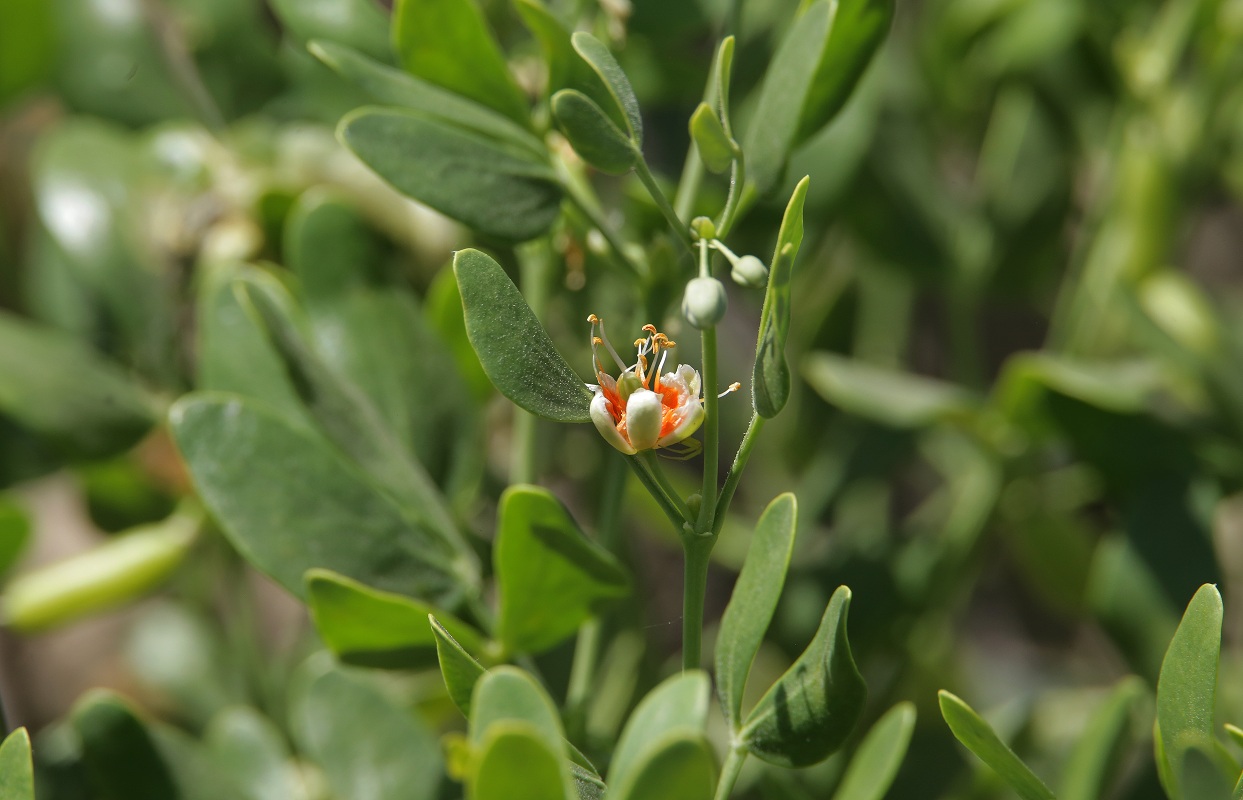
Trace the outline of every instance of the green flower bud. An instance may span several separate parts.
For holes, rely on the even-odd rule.
[[[714,278],[706,277],[698,277],[688,283],[685,290],[682,306],[683,315],[693,327],[701,330],[713,327],[723,318],[727,307],[727,299],[725,289],[722,283]]]
[[[715,225],[710,218],[704,216],[700,216],[693,219],[690,226],[693,234],[699,239],[712,240],[716,235],[716,230]]]
[[[731,271],[731,277],[736,284],[754,288],[762,288],[767,285],[768,277],[768,269],[762,261],[753,255],[744,255],[733,264]]]
[[[694,493],[686,498],[686,504],[693,518],[698,518],[702,505],[702,495],[698,493]]]
[[[623,401],[627,400],[634,391],[643,387],[642,381],[635,372],[626,372],[618,379],[617,383],[618,395]]]

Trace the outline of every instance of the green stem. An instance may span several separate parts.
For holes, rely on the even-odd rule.
[[[712,531],[717,497],[717,488],[719,452],[719,432],[717,374],[717,337],[715,328],[707,328],[701,332],[702,350],[702,375],[705,417],[703,425],[704,433],[704,465],[701,509],[696,529],[699,533]]]
[[[688,150],[682,174],[680,178],[673,205],[676,216],[680,219],[686,219],[690,217],[694,209],[705,171],[704,165],[696,145],[693,141]]]
[[[643,158],[639,158],[635,166],[635,172],[651,196],[678,238],[688,250],[693,252],[693,244],[688,227],[681,220],[660,188]]]
[[[519,262],[520,279],[523,295],[528,305],[537,318],[542,318],[546,309],[548,297],[548,276],[552,263],[551,247],[546,239],[539,239],[517,248],[516,252]],[[538,478],[537,417],[526,411],[514,408],[513,439],[511,447],[510,482],[514,484],[534,484]]]
[[[660,485],[635,456],[627,456],[626,459],[635,475],[639,478],[649,493],[653,497],[674,526],[675,530],[681,533],[685,525],[689,524],[688,520],[682,516],[678,509],[666,495]]]
[[[727,800],[732,792],[740,773],[747,754],[745,749],[736,747],[731,749],[723,766],[718,782],[714,800]]]
[[[637,456],[649,470],[668,498],[675,506],[684,519],[691,520],[692,516],[689,508],[676,488],[672,485],[658,461],[654,451],[645,451]]]
[[[683,536],[684,558],[683,648],[683,670],[698,669],[701,662],[702,632],[707,576],[714,539],[709,536],[690,534]]]
[[[572,663],[566,698],[566,710],[565,714],[568,739],[581,742],[586,724],[586,709],[591,687],[595,676],[602,629],[600,618],[596,617],[587,621],[579,630]]]
[[[757,439],[766,419],[754,412],[732,465],[728,472],[715,510],[712,531],[714,537],[719,535],[732,499]]]
[[[738,215],[746,177],[745,158],[743,154],[739,152],[731,168],[730,188],[726,203],[716,226],[718,238],[725,238],[735,221]]]

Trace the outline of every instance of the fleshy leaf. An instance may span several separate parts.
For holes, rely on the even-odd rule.
[[[1072,753],[1063,775],[1058,795],[1061,800],[1096,800],[1107,795],[1111,780],[1122,766],[1126,752],[1136,704],[1145,692],[1143,681],[1133,676],[1122,680],[1093,714]]]
[[[709,700],[709,682],[707,674],[698,670],[691,670],[669,678],[650,691],[637,706],[624,726],[612,759],[608,776],[610,786],[623,786],[634,782],[667,737],[679,735],[688,736],[702,736],[707,716]]]
[[[478,250],[466,249],[455,253],[454,269],[461,295],[468,337],[486,373],[498,390],[520,407],[536,415],[564,422],[588,422],[591,397],[583,382],[560,355],[517,288],[496,261]]]
[[[706,167],[713,173],[722,173],[728,169],[734,160],[734,146],[730,138],[726,133],[715,111],[706,103],[701,102],[692,115],[689,124],[690,134]]]
[[[738,737],[751,753],[770,763],[790,767],[805,766],[819,762],[840,748],[855,726],[862,712],[866,696],[866,686],[851,654],[846,627],[851,592],[842,585],[832,596],[811,644],[778,681],[768,691],[749,714]]]
[[[476,661],[433,615],[428,616],[434,637],[442,676],[450,698],[464,715],[470,716],[471,699],[475,685],[485,672],[484,667]]]
[[[567,89],[557,92],[552,98],[552,111],[558,124],[577,153],[588,163],[602,171],[611,174],[623,174],[632,168],[640,156],[625,133],[621,131],[598,105],[583,93],[573,89]]]
[[[712,800],[716,786],[717,771],[715,755],[710,744],[702,735],[683,731],[676,731],[653,742],[636,765],[630,770],[626,780],[619,783],[615,782],[609,796],[618,800]]]
[[[943,690],[938,694],[942,715],[957,739],[982,761],[992,769],[1024,800],[1055,800],[1055,796],[1045,785],[996,734],[992,727],[964,702],[953,694]]]
[[[716,644],[715,657],[717,687],[729,726],[735,730],[739,727],[744,687],[753,661],[771,621],[781,594],[789,564],[796,532],[797,503],[793,494],[787,493],[776,498],[767,508],[759,520],[743,567],[723,616]]]
[[[21,727],[8,734],[0,745],[0,797],[4,800],[35,800],[33,770],[30,738],[26,728]]]
[[[468,795],[473,800],[568,800],[576,795],[567,794],[563,761],[530,724],[518,721],[505,721],[492,724],[479,746]]]
[[[573,48],[599,78],[615,104],[613,109],[605,108],[606,113],[625,126],[626,132],[636,151],[641,151],[643,140],[642,122],[638,102],[628,79],[607,47],[588,32],[579,31],[572,34],[571,41]]]
[[[914,705],[903,701],[892,708],[874,724],[852,757],[833,800],[883,800],[900,767],[909,745],[916,721],[916,711]]]
[[[803,209],[810,178],[804,177],[796,187],[786,208],[772,261],[757,339],[757,350],[752,383],[753,406],[758,414],[767,418],[775,416],[788,401],[790,390],[790,376],[784,353],[790,323],[791,283],[792,268],[803,238]]]

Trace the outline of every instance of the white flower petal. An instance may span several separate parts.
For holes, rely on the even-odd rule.
[[[602,436],[611,446],[628,455],[634,455],[636,451],[622,436],[617,429],[610,411],[608,399],[601,393],[597,393],[591,402],[589,412],[593,422]]]
[[[655,447],[659,438],[662,425],[663,408],[661,397],[648,389],[636,389],[627,400],[626,413],[627,430],[631,446],[638,451],[647,450]]]
[[[698,399],[702,389],[702,384],[700,374],[692,367],[686,364],[682,364],[677,368],[678,376],[684,381],[688,388],[692,398]]]
[[[698,399],[692,399],[684,409],[684,415],[672,431],[659,439],[656,447],[664,447],[676,444],[691,436],[701,425],[705,418],[705,414],[703,406]]]

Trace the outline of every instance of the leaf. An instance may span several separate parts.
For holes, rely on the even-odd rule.
[[[700,734],[675,731],[652,743],[642,759],[630,772],[628,780],[615,784],[608,796],[617,800],[712,800],[716,789],[717,771],[715,754],[706,739]]]
[[[562,191],[550,166],[528,150],[510,145],[418,112],[395,108],[363,107],[342,118],[337,134],[343,144],[394,188],[485,235],[513,241],[525,241],[543,234],[559,216]]]
[[[437,644],[429,619],[434,614],[454,637],[472,651],[481,652],[484,645],[483,637],[470,626],[447,613],[422,602],[394,593],[377,590],[328,570],[313,569],[305,577],[308,605],[317,630],[324,643],[342,662],[362,666],[405,669],[423,665]]]
[[[717,174],[725,172],[735,159],[734,144],[724,129],[715,111],[707,103],[701,102],[692,115],[689,122],[690,134],[706,167],[712,172]]]
[[[610,786],[618,787],[636,782],[645,766],[662,745],[665,739],[676,735],[699,736],[703,734],[708,711],[710,686],[707,674],[699,670],[689,670],[667,679],[650,691],[639,703],[624,726],[612,759],[608,776]]]
[[[840,747],[858,722],[866,697],[866,686],[854,662],[846,632],[847,614],[851,597],[850,589],[843,586],[834,591],[812,642],[798,659],[768,691],[749,714],[738,737],[751,753],[773,764],[792,767],[806,766],[821,761]]]
[[[1053,794],[1042,782],[997,735],[991,727],[958,697],[942,689],[939,693],[939,701],[942,715],[957,739],[994,771],[1024,800],[1056,800]]]
[[[475,685],[485,672],[483,666],[477,662],[432,614],[428,616],[433,634],[442,676],[450,698],[463,714],[469,718],[471,709],[471,699]]]
[[[548,490],[527,486],[513,486],[502,494],[493,561],[498,583],[499,607],[497,634],[509,653],[539,653],[566,639],[595,614],[602,602],[628,594],[630,583],[627,573],[610,553],[587,539],[561,503]]]
[[[24,553],[30,541],[32,532],[30,520],[23,508],[0,494],[0,579],[4,578],[7,572],[12,569]]]
[[[620,175],[630,170],[641,156],[625,133],[621,131],[598,105],[583,93],[573,89],[564,89],[553,95],[551,102],[552,112],[559,126],[576,151],[583,160],[602,171],[611,174]]]
[[[742,569],[722,619],[715,647],[715,672],[717,688],[730,729],[736,731],[739,727],[744,688],[754,659],[769,626],[781,595],[791,556],[796,532],[797,502],[794,494],[786,493],[772,501],[759,519]]]
[[[462,299],[467,334],[487,375],[499,391],[520,407],[539,416],[563,422],[588,422],[591,397],[583,382],[560,355],[517,288],[496,261],[478,250],[464,249],[454,255],[454,269]]]
[[[818,66],[805,98],[795,139],[796,144],[807,140],[832,121],[843,108],[888,32],[894,13],[894,0],[837,0],[837,6]]]
[[[759,92],[759,99],[747,131],[744,148],[747,167],[747,179],[762,195],[773,190],[782,179],[789,156],[796,144],[805,105],[817,73],[819,62],[832,26],[836,5],[826,0],[818,0],[806,7],[793,23],[778,47],[765,73]]]
[[[461,591],[451,552],[441,539],[402,510],[398,503],[348,463],[324,438],[295,427],[260,404],[240,397],[209,394],[190,394],[176,403],[170,413],[172,432],[198,494],[231,542],[248,561],[296,595],[304,595],[303,574],[314,567],[328,568],[373,587],[430,599],[452,600]]]
[[[922,376],[876,366],[827,352],[810,354],[803,363],[803,373],[809,385],[825,400],[849,413],[891,428],[904,430],[924,428],[934,424],[969,419],[981,406],[980,400],[957,385]]]
[[[803,209],[810,178],[804,177],[796,187],[787,206],[779,232],[774,256],[772,260],[757,339],[757,353],[753,372],[752,391],[753,406],[758,414],[767,418],[775,416],[788,401],[790,390],[790,377],[784,354],[784,349],[790,325],[790,284],[793,266],[803,239]]]
[[[514,7],[522,21],[540,43],[548,68],[548,92],[552,93],[570,84],[571,77],[576,71],[587,68],[576,54],[571,43],[571,32],[548,9],[541,0],[515,0]]]
[[[398,0],[394,8],[392,28],[394,47],[403,66],[412,74],[490,107],[525,126],[529,125],[529,111],[524,97],[510,73],[504,57],[483,16],[473,0]]]
[[[491,726],[480,748],[467,797],[473,800],[566,800],[577,795],[567,794],[564,765],[542,736],[527,723],[510,721],[496,723]]]
[[[26,321],[8,313],[0,312],[0,413],[45,438],[71,458],[100,458],[128,449],[149,430],[154,421],[154,402],[118,367],[67,334]]]
[[[178,512],[164,521],[134,529],[112,538],[88,551],[17,576],[9,582],[0,601],[4,622],[18,631],[29,632],[50,628],[83,616],[111,609],[143,595],[165,580],[182,563],[198,533],[202,518],[196,513]]]
[[[469,735],[472,744],[478,746],[486,742],[493,726],[518,722],[526,726],[548,749],[557,763],[564,794],[567,798],[574,795],[564,734],[557,710],[548,695],[531,676],[518,668],[501,666],[487,672],[477,683],[472,696]]]
[[[205,741],[220,767],[238,780],[244,791],[244,800],[305,800],[307,793],[296,773],[281,731],[266,718],[248,706],[234,706],[219,713],[211,721],[204,735]]]
[[[606,45],[587,32],[577,31],[570,36],[573,48],[599,78],[614,103],[614,107],[602,106],[605,111],[623,127],[635,150],[641,152],[643,140],[642,121],[637,100],[628,79]]]
[[[33,769],[29,733],[25,727],[20,727],[8,734],[0,745],[0,800],[35,800]]]
[[[7,106],[11,101],[48,78],[56,62],[57,29],[56,12],[40,0],[11,0],[0,6],[0,107]]]
[[[916,719],[915,705],[903,701],[892,708],[875,723],[854,754],[835,794],[833,800],[882,800],[897,774],[910,742]]]
[[[370,685],[331,669],[296,687],[290,702],[291,732],[303,751],[321,767],[334,794],[354,800],[433,800],[437,797],[443,769],[438,741],[433,731],[404,709],[398,707]]]
[[[1121,681],[1094,713],[1074,749],[1064,771],[1059,793],[1060,800],[1096,800],[1107,795],[1113,779],[1121,767],[1128,748],[1135,707],[1146,691],[1142,679],[1132,676]]]
[[[304,43],[314,39],[325,39],[355,48],[373,58],[387,61],[392,59],[392,51],[389,41],[389,21],[379,7],[367,0],[272,0],[271,7],[285,30]]]
[[[1161,745],[1157,755],[1164,788],[1173,800],[1198,798],[1203,795],[1189,793],[1188,754],[1194,747],[1202,755],[1215,753],[1217,744],[1213,726],[1223,613],[1222,599],[1215,586],[1206,583],[1196,593],[1188,605],[1164,658],[1157,686],[1157,736]]]
[[[312,54],[379,104],[404,107],[507,144],[522,147],[538,158],[547,160],[547,148],[541,140],[524,127],[488,107],[431,83],[372,59],[350,48],[331,41],[312,41],[308,47]]]

